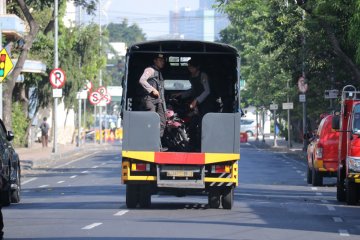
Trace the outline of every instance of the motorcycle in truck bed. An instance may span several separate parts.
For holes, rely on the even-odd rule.
[[[207,194],[209,207],[231,209],[233,205],[234,189],[238,184],[238,161],[240,157],[240,75],[240,59],[237,51],[234,47],[224,44],[201,41],[175,40],[162,40],[138,43],[128,48],[126,56],[125,71],[123,82],[122,117],[123,125],[122,166],[122,183],[126,185],[126,204],[128,208],[142,207],[147,208],[151,206],[151,195],[161,192],[168,192],[180,197],[189,194]],[[181,120],[184,125],[182,135],[170,134],[173,129],[164,129],[168,139],[178,137],[180,139],[171,143],[183,144],[179,149],[173,145],[165,152],[160,152],[160,118],[156,112],[142,111],[141,104],[141,98],[138,93],[139,80],[145,68],[152,64],[153,58],[156,54],[162,54],[166,60],[165,66],[162,71],[164,82],[165,96],[167,107],[185,121]],[[171,104],[170,98],[173,94],[191,89],[187,61],[192,58],[197,58],[201,63],[201,70],[208,74],[213,103],[213,111],[205,114],[202,118],[199,146],[186,146],[187,137],[182,137],[185,131],[190,137],[195,135],[188,131],[195,131],[188,127],[196,113],[187,110],[187,103]]]

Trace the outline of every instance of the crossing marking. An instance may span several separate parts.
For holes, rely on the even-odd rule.
[[[127,213],[129,210],[122,210],[114,214],[114,216],[121,216]]]
[[[98,226],[102,225],[102,223],[95,223],[88,225],[82,228],[84,230],[89,230]]]

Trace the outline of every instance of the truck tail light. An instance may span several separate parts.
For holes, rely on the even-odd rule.
[[[131,170],[134,171],[150,171],[150,164],[138,163],[133,163],[131,166]]]
[[[318,157],[318,159],[321,158],[319,159],[323,158],[323,147],[320,145],[318,145],[316,149],[315,155],[317,159]]]
[[[212,172],[215,173],[230,173],[230,166],[226,165],[213,165],[212,168]]]

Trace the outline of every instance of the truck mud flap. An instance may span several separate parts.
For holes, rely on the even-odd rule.
[[[123,130],[123,143],[122,148],[123,150],[142,151],[160,151],[160,120],[159,116],[156,112],[142,111],[124,111]]]
[[[202,152],[217,153],[240,153],[240,113],[207,113],[204,117],[202,121],[202,131],[201,150]]]
[[[193,188],[200,189],[205,188],[204,178],[205,176],[205,166],[187,165],[186,166],[182,165],[157,165],[157,186],[165,188]]]

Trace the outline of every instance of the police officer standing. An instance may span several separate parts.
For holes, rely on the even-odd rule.
[[[153,65],[149,67],[145,68],[144,72],[140,78],[139,82],[143,89],[143,94],[142,104],[145,111],[153,111],[158,113],[160,117],[160,137],[162,138],[164,131],[166,123],[165,112],[164,85],[164,80],[162,76],[161,71],[165,64],[165,59],[163,54],[157,54],[153,60]],[[163,151],[166,151],[166,148],[162,148]]]

